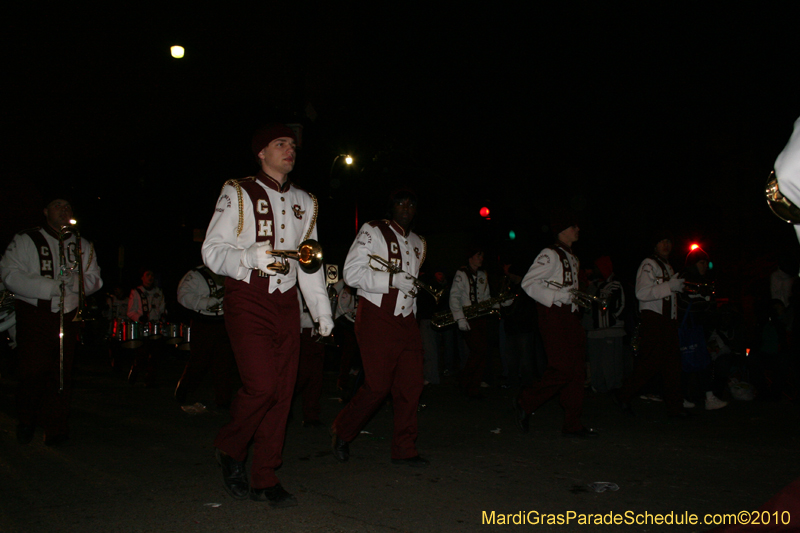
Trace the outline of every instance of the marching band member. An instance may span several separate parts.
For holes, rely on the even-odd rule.
[[[669,262],[669,256],[672,250],[671,238],[664,232],[659,232],[654,239],[654,254],[643,261],[638,269],[636,281],[636,296],[639,301],[641,340],[639,354],[633,374],[625,380],[623,386],[616,394],[616,400],[627,414],[633,414],[629,401],[654,375],[660,373],[663,379],[664,391],[664,403],[670,416],[687,417],[688,413],[683,408],[683,399],[680,382],[681,364],[677,315],[678,311],[678,302],[677,293],[683,292],[684,280],[676,276]]]
[[[329,336],[334,327],[323,272],[307,273],[298,269],[297,261],[290,261],[288,273],[279,273],[271,267],[276,258],[266,252],[276,249],[297,250],[302,240],[316,237],[317,202],[314,197],[293,185],[288,176],[295,164],[297,138],[288,126],[272,124],[260,129],[253,137],[252,148],[261,168],[255,177],[229,181],[223,186],[202,247],[203,261],[214,273],[226,276],[225,285],[224,316],[243,386],[233,399],[230,410],[232,421],[221,429],[214,443],[222,470],[225,490],[234,498],[268,502],[273,507],[297,506],[297,499],[281,486],[275,472],[280,465],[286,424],[297,374],[300,342],[300,313],[297,294],[298,285],[323,336]],[[244,469],[251,440],[255,443],[250,482]]]
[[[141,278],[142,284],[132,290],[128,299],[128,306],[127,315],[130,320],[145,324],[149,322],[154,323],[162,321],[166,314],[166,304],[164,294],[161,288],[156,285],[156,277],[154,271],[149,269],[143,269]],[[144,345],[134,349],[133,362],[128,377],[128,381],[131,385],[135,384],[141,371],[145,371],[145,382],[148,387],[156,387],[156,372],[158,361],[163,351],[163,340],[161,335],[150,335],[145,337]]]
[[[80,280],[77,270],[69,267],[78,263],[75,235],[67,233],[63,241],[63,256],[66,264],[62,264],[59,237],[61,228],[69,225],[73,214],[71,204],[65,199],[57,198],[48,203],[44,210],[46,225],[18,233],[8,247],[0,263],[0,277],[16,298],[15,305],[19,356],[16,401],[18,425],[17,438],[20,443],[27,444],[32,440],[37,425],[44,428],[44,444],[57,446],[69,438],[68,420],[72,388],[72,370],[79,323],[73,322],[79,303]],[[81,260],[85,296],[91,295],[102,287],[102,280],[92,244],[81,236]],[[60,372],[60,316],[63,311],[64,320],[63,355],[63,391],[59,392]],[[60,303],[63,289],[63,309]]]
[[[363,225],[348,253],[344,267],[344,278],[347,285],[358,289],[359,304],[357,310],[355,329],[363,363],[365,382],[339,414],[332,426],[334,456],[340,463],[349,459],[349,443],[355,439],[389,393],[393,394],[394,430],[391,451],[392,463],[424,467],[429,461],[420,457],[415,447],[417,435],[417,408],[423,388],[423,351],[421,338],[416,319],[416,288],[412,276],[417,276],[426,254],[426,242],[411,230],[417,202],[416,195],[408,190],[397,190],[390,195],[391,220],[376,220]],[[398,270],[397,274],[372,268],[375,264],[372,254]]]
[[[487,273],[482,267],[484,259],[484,251],[477,247],[471,247],[467,254],[467,265],[460,268],[455,274],[450,293],[449,304],[453,317],[456,321],[469,350],[469,356],[460,375],[460,386],[469,399],[483,399],[480,389],[488,356],[489,348],[487,338],[488,316],[482,316],[468,321],[462,308],[476,304],[490,299],[490,291],[487,279]]]
[[[341,354],[339,375],[337,379],[337,388],[344,391],[348,388],[349,377],[354,363],[356,362],[358,347],[354,331],[357,303],[357,298],[352,288],[346,285],[342,278],[333,287],[337,294],[334,318],[335,322],[335,336]]]
[[[784,148],[777,158],[774,164],[775,175],[777,179],[780,192],[797,207],[800,206],[800,117],[795,121],[793,132],[789,140]],[[796,223],[799,221],[795,221],[794,228],[800,240],[800,226]],[[794,275],[798,272],[792,272],[788,274]]]
[[[300,299],[301,321],[301,329],[300,352],[295,393],[302,396],[303,426],[315,428],[323,426],[320,417],[321,408],[320,401],[323,385],[323,377],[325,353],[325,346],[317,341],[319,337],[317,329],[309,312],[302,295],[298,294]]]
[[[580,420],[583,404],[586,367],[586,335],[581,323],[577,305],[570,291],[578,288],[579,261],[572,251],[572,245],[579,239],[579,228],[573,215],[567,212],[560,212],[555,215],[550,227],[557,236],[556,244],[541,251],[522,280],[522,289],[537,302],[538,320],[548,364],[541,380],[531,387],[525,388],[515,402],[518,424],[523,433],[529,430],[529,415],[557,393],[564,412],[562,431],[563,436],[585,438],[599,436],[594,430],[583,426]]]
[[[229,409],[232,393],[232,375],[235,368],[235,361],[229,338],[225,328],[223,310],[224,286],[224,277],[214,273],[208,267],[201,265],[187,272],[179,283],[177,293],[178,302],[191,312],[191,332],[190,357],[175,390],[174,397],[180,403],[186,402],[187,395],[195,391],[208,370],[212,370],[216,406]]]

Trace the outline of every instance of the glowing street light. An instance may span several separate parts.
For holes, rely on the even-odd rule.
[[[353,163],[353,159],[350,155],[346,155],[345,158],[345,163],[349,165],[350,165]]]
[[[170,49],[171,56],[174,58],[179,59],[184,57],[185,51],[183,47],[178,45],[173,45]]]

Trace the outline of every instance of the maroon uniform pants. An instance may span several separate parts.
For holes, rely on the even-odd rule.
[[[351,369],[354,363],[358,362],[358,346],[354,331],[354,325],[344,317],[338,317],[335,323],[336,325],[334,335],[340,350],[341,358],[339,375],[337,381],[337,387],[344,390],[348,385]]]
[[[564,422],[562,430],[566,432],[578,431],[582,429],[580,418],[582,411],[584,392],[586,353],[586,334],[577,315],[571,312],[571,306],[557,306],[547,307],[537,303],[539,324],[548,364],[541,380],[523,391],[520,398],[521,407],[528,413],[533,412],[557,393],[564,412]]]
[[[304,328],[301,333],[300,355],[295,394],[302,395],[303,421],[320,421],[320,400],[323,383],[323,373],[325,353],[325,346],[315,341],[310,328]]]
[[[645,310],[641,312],[641,339],[640,354],[637,359],[633,374],[625,381],[617,396],[620,401],[628,403],[635,393],[658,373],[662,376],[664,388],[664,400],[669,414],[678,414],[683,410],[682,397],[680,386],[681,363],[680,356],[678,325],[677,320],[673,320],[653,311]]]
[[[340,412],[333,425],[333,431],[344,441],[350,442],[357,436],[387,396],[392,395],[394,418],[394,428],[391,452],[392,459],[404,459],[418,455],[414,444],[418,433],[417,418],[418,403],[423,387],[423,350],[419,329],[414,316],[394,316],[362,298],[358,306],[355,328],[363,363],[365,382],[348,404]]]
[[[68,420],[72,390],[72,372],[74,351],[77,343],[78,324],[72,321],[75,315],[74,311],[64,316],[64,389],[59,394],[60,374],[59,320],[59,314],[50,311],[50,302],[46,301],[46,309],[34,306],[18,300],[15,305],[19,361],[17,369],[18,382],[16,396],[17,419],[20,424],[42,426],[47,438],[69,435]]]
[[[488,346],[487,335],[488,317],[480,317],[469,322],[470,330],[463,333],[464,339],[469,351],[469,356],[461,373],[460,382],[462,388],[467,395],[471,397],[476,397],[480,396],[480,386],[484,373],[488,357]]]
[[[180,381],[187,392],[194,392],[210,369],[213,375],[213,386],[215,394],[215,401],[218,406],[229,406],[231,402],[232,392],[233,371],[236,365],[228,334],[223,320],[213,321],[198,319],[192,319],[191,324],[191,332],[190,357]]]
[[[273,471],[280,466],[286,425],[296,378],[299,354],[300,314],[296,286],[282,294],[277,290],[270,295],[267,285],[275,279],[251,275],[251,284],[227,278],[224,305],[225,322],[243,385],[233,399],[230,411],[233,420],[221,429],[215,440],[214,445],[237,461],[246,461],[249,443],[253,440],[253,457],[250,478],[250,486],[257,489],[271,487],[279,482]]]

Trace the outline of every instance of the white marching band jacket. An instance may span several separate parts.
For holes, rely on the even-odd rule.
[[[383,297],[390,294],[389,280],[390,274],[384,271],[376,271],[371,268],[369,255],[376,255],[390,262],[412,276],[418,277],[420,266],[424,261],[426,253],[426,241],[412,231],[405,235],[401,227],[393,222],[382,220],[364,224],[348,252],[343,270],[345,284],[357,289],[358,296],[380,307]],[[393,315],[407,316],[412,313],[416,314],[416,298],[404,294],[391,288],[398,293]],[[391,231],[396,241],[390,250],[379,224],[386,226],[383,231]],[[383,270],[374,260],[371,264]],[[398,258],[395,262],[390,256]]]
[[[573,312],[579,307],[574,303],[569,290],[578,288],[579,261],[575,255],[562,248],[565,258],[568,264],[566,269],[558,252],[551,246],[541,251],[522,280],[521,287],[529,296],[539,303],[547,307],[570,305]],[[563,284],[564,288],[560,289],[546,282],[548,281]]]
[[[212,296],[212,290],[206,277],[202,274],[201,269],[205,269],[205,266],[198,266],[186,273],[179,283],[177,291],[177,298],[179,303],[184,307],[205,316],[213,317],[222,316],[223,312],[221,304],[224,298]]]
[[[256,242],[256,236],[268,237],[274,249],[287,250],[297,250],[300,243],[305,237],[317,239],[317,227],[310,228],[313,220],[315,223],[316,203],[310,194],[290,184],[282,191],[266,186],[260,181],[256,181],[266,192],[269,201],[259,205],[258,209],[271,213],[271,223],[256,224],[253,202],[247,191],[231,182],[225,184],[218,199],[213,216],[208,227],[202,250],[203,262],[215,273],[249,283],[252,270],[242,266],[241,257],[247,248]],[[309,275],[298,268],[297,261],[289,259],[290,271],[286,274],[270,275],[269,293],[279,290],[285,292],[298,283],[312,316],[316,321],[320,315],[330,315],[331,311],[322,270]]]
[[[800,117],[795,121],[793,132],[788,142],[782,151],[778,156],[774,164],[775,175],[777,176],[779,191],[796,206],[800,209]],[[793,226],[800,240],[800,225]]]
[[[675,272],[667,262],[654,260],[651,256],[642,262],[637,273],[635,289],[640,311],[649,310],[664,315],[664,307],[670,309],[669,318],[677,319],[677,297],[671,290],[668,280],[675,277]]]
[[[6,286],[18,299],[34,306],[38,306],[38,300],[49,300],[51,313],[60,313],[60,296],[55,296],[61,283],[56,279],[61,267],[58,239],[43,229],[38,228],[17,234],[9,245],[0,262],[0,277]],[[85,295],[88,296],[98,291],[103,285],[100,268],[92,244],[82,236],[81,241],[82,262]],[[69,313],[76,309],[79,303],[79,280],[76,273],[71,284],[65,287],[64,312]],[[76,257],[76,240],[74,234],[64,240],[65,258],[68,268],[74,264]],[[29,233],[37,232],[42,235],[47,246],[40,250]]]
[[[477,301],[472,301],[469,274],[462,268],[455,273],[450,293],[449,302],[449,306],[454,319],[457,320],[465,318],[463,308],[478,303],[485,301],[491,298],[486,271],[481,269],[473,277],[476,284],[475,289],[475,296]]]

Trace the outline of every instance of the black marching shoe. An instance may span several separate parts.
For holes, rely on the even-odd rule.
[[[600,437],[599,436],[598,432],[593,429],[589,428],[582,427],[580,430],[567,432],[568,431],[562,431],[562,435],[565,437],[574,438],[578,438],[587,439]]]
[[[349,443],[345,441],[338,437],[337,433],[332,433],[332,451],[335,458],[340,462],[346,462],[349,458]]]
[[[299,505],[298,504],[297,500],[293,495],[289,493],[279,483],[275,486],[261,489],[252,489],[250,493],[250,499],[256,501],[267,501],[272,508],[285,508]]]
[[[391,459],[392,464],[399,465],[405,465],[413,467],[424,467],[429,465],[429,461],[423,458],[418,455],[409,458],[399,459]]]
[[[224,488],[234,499],[240,500],[244,500],[251,496],[245,469],[245,462],[239,462],[217,448],[216,453],[216,457],[218,464],[222,467]]]
[[[519,398],[515,398],[513,404],[515,412],[515,416],[517,425],[522,433],[526,435],[529,431],[530,414],[525,411],[521,406]]]
[[[36,425],[21,424],[21,423],[17,425],[16,436],[18,443],[23,444],[29,444],[32,440],[34,436]]]

